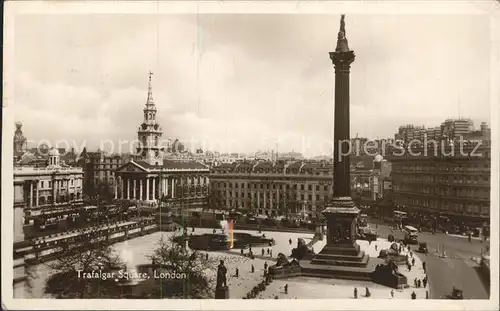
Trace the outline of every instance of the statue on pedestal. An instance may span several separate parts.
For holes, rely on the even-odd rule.
[[[229,299],[229,289],[227,286],[227,280],[226,276],[227,272],[227,268],[224,265],[224,261],[220,259],[220,263],[218,266],[217,273],[217,277],[215,293],[215,299]]]
[[[224,261],[222,260],[220,260],[220,264],[218,266],[217,274],[217,278],[216,289],[228,287],[227,286],[227,280],[226,276],[227,272],[227,268],[224,265]]]

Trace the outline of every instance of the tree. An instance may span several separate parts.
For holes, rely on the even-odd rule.
[[[158,243],[157,247],[149,257],[154,264],[154,268],[179,277],[162,278],[154,280],[158,283],[153,287],[152,298],[187,298],[191,299],[202,298],[213,298],[214,278],[206,274],[208,269],[213,270],[214,265],[212,260],[208,259],[199,252],[190,250],[183,245],[175,241],[175,235],[167,239],[162,237]]]
[[[211,188],[209,192],[208,199],[208,205],[209,209],[212,209],[215,213],[215,210],[220,209],[220,207],[224,205],[225,199],[225,198],[221,191],[217,189],[213,188]]]
[[[288,214],[292,211],[292,212],[296,212],[298,202],[296,198],[296,191],[292,190],[289,190],[285,193],[286,215],[288,218]]]
[[[84,192],[90,201],[98,203],[98,201],[110,202],[114,200],[114,191],[113,189],[114,185],[107,181],[101,180],[96,182],[88,181],[84,188]]]
[[[280,217],[282,215],[289,216],[287,215],[288,213],[288,209],[286,203],[282,200],[280,200],[278,208]]]
[[[111,245],[103,232],[94,227],[87,233],[76,237],[74,241],[61,246],[63,253],[55,260],[46,264],[56,272],[47,279],[45,286],[45,293],[50,294],[57,298],[115,298],[120,295],[120,288],[113,278],[99,277],[84,278],[86,273],[98,272],[102,273],[101,275],[108,276],[124,267],[118,255],[114,254]]]

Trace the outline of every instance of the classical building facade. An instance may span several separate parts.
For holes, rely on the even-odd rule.
[[[82,191],[83,187],[83,172],[82,168],[61,165],[60,160],[59,151],[53,147],[48,154],[48,165],[44,167],[24,166],[14,166],[14,187],[15,235],[18,239],[22,239],[22,223],[28,224],[30,218],[60,207],[75,205],[81,205],[83,201]]]
[[[183,208],[206,207],[208,195],[208,178],[209,168],[205,165],[196,161],[168,160],[165,152],[167,148],[160,143],[163,132],[156,118],[157,109],[153,99],[150,73],[147,99],[143,112],[144,119],[138,130],[138,139],[140,143],[137,152],[139,156],[116,169],[115,174],[116,178],[115,189],[115,199],[131,201],[140,206],[157,206],[160,200],[173,208]]]
[[[325,204],[333,195],[333,164],[327,161],[240,161],[242,162],[226,163],[211,168],[210,175],[211,194],[218,197],[220,208],[229,209],[246,209],[258,214],[277,215],[285,212],[307,218],[314,219]],[[351,167],[350,182],[353,199],[358,203],[365,204],[371,200],[374,179],[373,174],[373,156],[350,156]]]
[[[440,216],[440,218],[449,219],[454,223],[465,223],[471,226],[480,226],[489,219],[490,211],[490,174],[491,156],[490,141],[485,140],[481,142],[467,142],[448,145],[442,148],[427,147],[427,155],[422,146],[412,148],[414,156],[407,153],[403,156],[392,156],[388,159],[392,162],[392,184],[394,195],[394,204],[402,209],[426,215]]]
[[[222,164],[211,169],[210,176],[211,193],[220,197],[222,208],[245,209],[257,214],[275,215],[287,213],[313,219],[317,217],[317,213],[332,196],[332,166],[325,163],[309,163],[301,161],[287,163],[283,162],[274,163],[269,161],[246,162],[227,164]]]

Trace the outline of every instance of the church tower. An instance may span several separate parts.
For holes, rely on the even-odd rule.
[[[163,165],[163,149],[160,145],[160,141],[162,134],[162,130],[156,119],[157,110],[153,99],[151,79],[152,77],[152,72],[150,72],[149,77],[148,92],[146,104],[143,110],[144,116],[143,123],[139,126],[138,133],[139,146],[136,150],[142,159],[151,165]]]
[[[27,146],[27,140],[23,134],[22,127],[22,123],[20,122],[16,122],[16,130],[14,136],[14,150],[15,154],[21,154],[26,150]]]

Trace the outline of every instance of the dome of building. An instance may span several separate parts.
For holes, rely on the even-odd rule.
[[[381,162],[383,160],[383,156],[382,156],[379,154],[375,156],[374,161],[375,162]]]
[[[53,149],[50,149],[48,154],[50,155],[48,156],[58,156],[60,155],[58,150],[56,148],[52,148]]]

